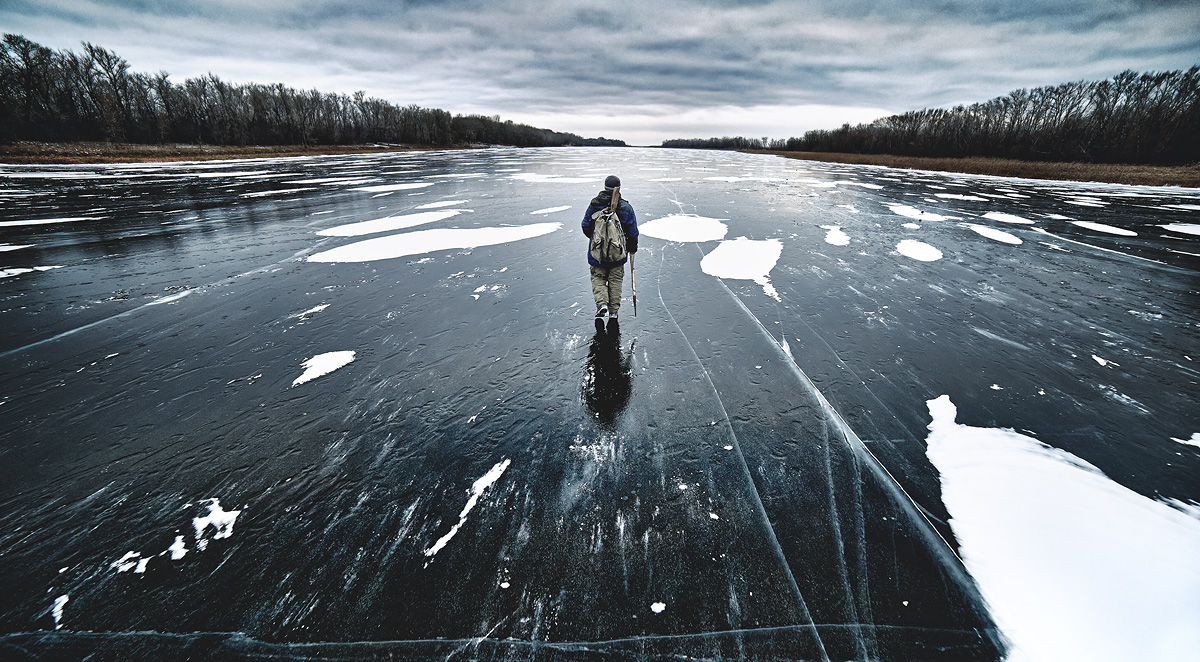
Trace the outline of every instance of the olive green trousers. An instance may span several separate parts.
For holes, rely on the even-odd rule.
[[[602,305],[607,305],[610,315],[616,315],[621,305],[621,297],[624,274],[624,265],[609,268],[590,266],[592,292],[598,309]]]

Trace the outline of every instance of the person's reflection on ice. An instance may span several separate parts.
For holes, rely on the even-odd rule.
[[[589,355],[585,365],[582,393],[586,407],[604,429],[612,429],[618,417],[628,404],[632,389],[631,363],[633,352],[633,342],[627,352],[622,352],[619,327],[616,319],[610,319],[606,328],[599,319],[596,323],[597,331],[590,344]]]

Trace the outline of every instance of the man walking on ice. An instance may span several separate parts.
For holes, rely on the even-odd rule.
[[[611,175],[605,179],[604,188],[591,202],[583,217],[582,226],[583,233],[589,238],[588,258],[592,290],[596,305],[596,320],[598,328],[607,315],[610,325],[616,325],[621,301],[621,294],[624,277],[624,267],[629,255],[637,252],[638,232],[634,209],[620,194],[621,182],[617,176]]]

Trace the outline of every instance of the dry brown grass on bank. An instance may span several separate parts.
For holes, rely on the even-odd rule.
[[[1140,165],[1040,162],[978,157],[956,158],[940,158],[834,153],[769,151],[754,150],[755,153],[768,153],[795,159],[842,163],[878,165],[899,168],[1038,179],[1105,182],[1138,185],[1200,187],[1200,163],[1184,166],[1158,166]]]
[[[235,146],[180,144],[149,145],[145,144],[94,142],[49,143],[39,142],[18,142],[8,145],[0,145],[0,163],[19,164],[69,164],[187,161],[371,153],[421,150],[430,148],[401,145],[332,145],[310,146],[297,145],[283,146]]]

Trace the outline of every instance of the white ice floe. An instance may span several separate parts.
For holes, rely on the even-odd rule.
[[[1168,205],[1165,207],[1179,209],[1190,211],[1200,211],[1200,205],[1190,204],[1178,204],[1176,205]]]
[[[507,458],[492,467],[485,475],[476,480],[468,491],[468,500],[460,513],[458,522],[452,527],[450,531],[434,543],[424,554],[431,559],[427,564],[432,561],[432,557],[438,553],[457,533],[485,490],[496,482],[510,465],[511,460]]]
[[[1200,235],[1200,224],[1186,223],[1172,223],[1159,226],[1165,229],[1174,232],[1192,235]]]
[[[722,241],[714,250],[703,257],[700,265],[703,272],[720,278],[751,280],[763,287],[765,293],[779,302],[780,297],[768,279],[769,273],[775,266],[782,253],[782,243],[777,239],[753,240],[743,237],[730,241]]]
[[[826,243],[837,246],[844,246],[848,245],[850,241],[850,237],[841,230],[839,226],[819,226],[828,231],[824,239]]]
[[[941,259],[944,256],[940,250],[924,242],[912,240],[903,240],[897,244],[896,250],[901,254],[920,261],[931,262]]]
[[[398,230],[439,221],[454,217],[461,213],[461,210],[446,210],[442,211],[430,211],[398,216],[387,217],[379,219],[336,226],[316,232],[322,236],[338,236],[345,237],[358,236]]]
[[[306,370],[292,382],[293,387],[307,382],[330,373],[352,362],[355,358],[356,351],[350,350],[323,353],[303,361],[302,366]]]
[[[1100,366],[1105,367],[1109,365],[1120,366],[1116,362],[1102,358],[1094,354],[1090,357],[1097,362]]]
[[[1052,213],[1048,214],[1041,214],[1046,218],[1054,220],[1075,220],[1071,217],[1065,216],[1059,214]]]
[[[944,395],[927,403],[932,418],[926,453],[940,475],[942,495],[965,566],[975,579],[996,623],[1011,645],[1007,659],[1056,662],[1174,661],[1195,658],[1200,641],[1200,508],[1175,501],[1168,504],[1141,495],[1107,478],[1098,468],[1075,456],[1009,429],[977,428],[956,423],[956,406]]]
[[[1012,214],[992,211],[983,214],[983,218],[1007,223],[1018,224],[1034,224],[1034,221]]]
[[[562,223],[541,223],[522,226],[473,228],[475,229],[431,229],[382,237],[361,241],[311,255],[307,261],[336,263],[349,262],[361,262],[388,259],[451,249],[461,249],[481,247],[538,237],[561,229]]]
[[[989,227],[968,223],[963,226],[983,236],[994,240],[1013,245],[1018,245],[1022,243],[1021,239],[1009,233]]]
[[[209,539],[224,539],[232,536],[236,519],[240,514],[241,510],[223,511],[217,498],[207,499],[209,511],[207,515],[193,518],[193,525],[197,549],[202,551],[206,549]],[[213,531],[211,536],[207,536],[207,530],[211,527]]]
[[[666,604],[662,602],[653,602],[650,607],[651,611],[655,613],[662,613],[666,608]]]
[[[27,226],[49,224],[69,223],[102,219],[104,216],[85,216],[81,217],[69,217],[42,219],[21,220],[11,221],[0,221],[0,227]]]
[[[444,207],[460,205],[469,202],[468,200],[450,200],[446,201],[442,201],[423,204],[416,207],[416,209],[432,209]]]
[[[7,268],[0,269],[0,278],[12,277],[26,273],[42,271],[63,268],[63,265],[51,265],[47,266],[39,266],[28,268],[23,267]]]
[[[61,629],[62,625],[62,619],[65,606],[69,600],[69,595],[64,594],[56,598],[53,604],[52,611],[56,630]]]
[[[939,198],[952,199],[966,201],[987,201],[987,198],[974,195],[955,194],[947,193],[935,193],[934,195]]]
[[[888,207],[895,214],[909,218],[931,221],[941,221],[946,219],[947,217],[935,213],[922,211],[908,205],[894,204],[889,204]]]
[[[405,183],[397,184],[377,185],[361,187],[357,187],[350,189],[354,191],[369,192],[375,193],[378,192],[392,192],[402,190],[406,190],[422,188],[433,186],[433,182],[420,182],[418,183]]]
[[[675,242],[693,242],[716,241],[724,238],[728,230],[727,226],[722,221],[727,219],[719,219],[687,214],[676,214],[652,220],[639,226],[639,234]]]
[[[1063,200],[1067,203],[1078,206],[1099,207],[1107,206],[1108,203],[1092,198],[1072,198]]]
[[[1172,440],[1181,444],[1191,445],[1193,446],[1200,447],[1200,432],[1196,432],[1188,439],[1183,439],[1171,437]]]
[[[1136,232],[1104,224],[1088,221],[1071,221],[1072,224],[1089,229],[1101,232],[1122,236],[1137,236]]]
[[[566,206],[561,206],[542,209],[536,210],[529,213],[532,215],[538,215],[554,213],[562,211],[568,210],[572,207],[568,205]]]
[[[0,252],[4,252],[17,250],[27,248],[34,247],[30,244],[23,245],[5,244],[0,244]]]

